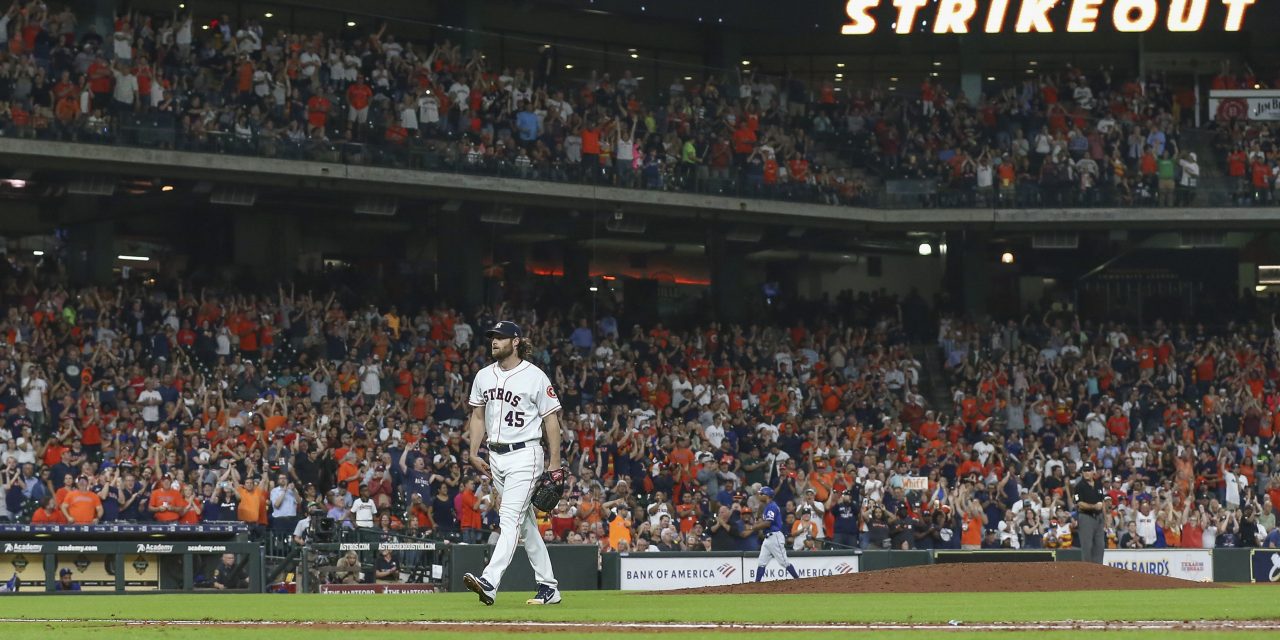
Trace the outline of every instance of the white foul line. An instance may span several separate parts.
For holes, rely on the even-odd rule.
[[[641,631],[671,630],[756,631],[976,631],[1020,631],[1063,630],[1100,631],[1141,630],[1280,630],[1280,621],[1220,621],[1204,620],[1200,621],[1070,621],[1023,623],[986,623],[968,624],[958,621],[953,624],[918,624],[884,623],[852,624],[842,623],[818,624],[688,623],[608,623],[610,627]],[[475,624],[473,620],[443,621],[439,620],[403,621],[384,620],[346,621],[276,621],[93,619],[34,619],[0,618],[0,623],[58,623],[117,624],[131,626],[207,626],[212,627],[245,626],[271,627],[284,626],[328,626],[347,627],[394,626],[439,627]],[[484,621],[485,626],[511,629],[524,628],[598,628],[601,623],[527,621]]]

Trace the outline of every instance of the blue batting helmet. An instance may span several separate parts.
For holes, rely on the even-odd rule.
[[[771,487],[765,486],[759,490],[759,493],[766,496],[771,498],[774,497],[774,491]]]

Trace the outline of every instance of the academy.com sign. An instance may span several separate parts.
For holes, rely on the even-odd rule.
[[[1071,33],[1093,33],[1102,24],[1110,24],[1116,31],[1137,33],[1149,31],[1161,24],[1171,32],[1195,32],[1205,28],[1209,5],[1218,5],[1226,8],[1222,31],[1236,32],[1241,30],[1248,11],[1260,0],[889,0],[849,0],[846,4],[847,21],[840,31],[845,35],[868,35],[887,28],[898,34],[906,35],[923,31],[937,34],[994,33],[1051,33],[1056,31],[1054,21],[1058,22],[1063,31]],[[886,25],[872,13],[883,16],[882,7],[891,7],[892,24]],[[1065,25],[1060,11],[1052,12],[1059,7],[1065,7]]]

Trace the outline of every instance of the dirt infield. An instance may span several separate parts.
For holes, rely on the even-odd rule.
[[[666,595],[710,594],[803,594],[826,593],[941,593],[964,592],[1037,592],[1115,590],[1147,590],[1221,588],[1225,585],[1197,582],[1161,576],[1150,575],[1083,562],[1019,562],[1015,563],[968,563],[942,564],[881,570],[835,576],[653,592]]]

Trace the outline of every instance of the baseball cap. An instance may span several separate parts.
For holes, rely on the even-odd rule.
[[[59,572],[59,576],[67,576],[72,575],[72,571],[68,568],[64,567]]]
[[[1091,462],[1084,462],[1081,468],[1081,472],[1088,472],[1095,471],[1095,465]]]
[[[486,338],[492,338],[496,336],[506,338],[523,337],[522,329],[514,322],[503,320],[496,323],[488,330],[484,333]]]

